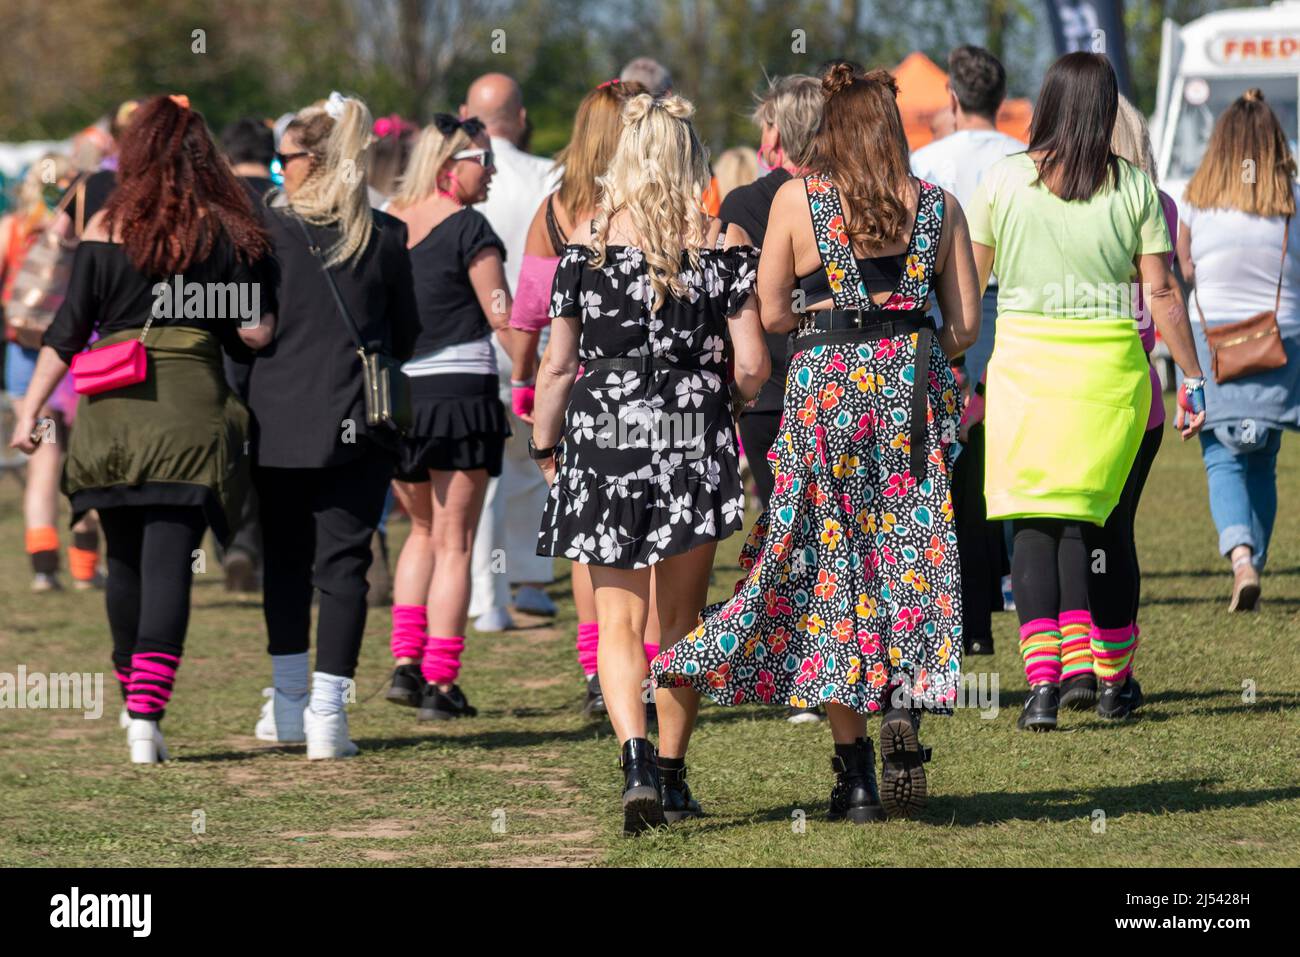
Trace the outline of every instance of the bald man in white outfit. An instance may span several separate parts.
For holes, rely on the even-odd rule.
[[[519,611],[555,615],[555,607],[541,586],[554,580],[552,559],[536,555],[538,531],[548,489],[538,467],[527,455],[527,441],[532,429],[511,411],[511,360],[494,337],[503,403],[508,411],[513,434],[506,442],[501,476],[491,480],[477,532],[472,562],[472,593],[469,612],[478,631],[501,631],[514,625],[509,612],[512,583],[520,586],[513,602]],[[487,199],[477,206],[506,246],[505,275],[513,293],[517,286],[528,229],[536,210],[555,185],[554,163],[518,149],[526,130],[526,113],[518,83],[506,74],[490,73],[474,80],[459,111],[462,118],[474,116],[484,122],[491,141],[496,171]]]

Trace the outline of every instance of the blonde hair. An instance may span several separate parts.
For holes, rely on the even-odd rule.
[[[1259,89],[1251,88],[1225,110],[1217,120],[1202,162],[1188,184],[1185,199],[1191,205],[1200,209],[1232,209],[1263,217],[1294,215],[1296,208],[1294,189],[1296,165],[1280,123]]]
[[[373,227],[366,177],[367,151],[373,141],[371,114],[363,101],[354,97],[341,98],[341,112],[337,120],[329,112],[330,104],[311,106],[299,112],[286,128],[285,133],[292,131],[312,158],[312,169],[288,202],[292,210],[306,222],[316,225],[337,225],[341,237],[327,253],[326,264],[332,266],[357,260],[368,246]]]
[[[746,185],[757,179],[758,171],[757,155],[754,149],[746,147],[734,147],[723,152],[714,164],[714,173],[717,183],[717,192],[719,201],[725,198],[729,192],[738,187]]]
[[[46,153],[29,167],[18,189],[13,214],[29,228],[40,226],[50,215],[44,200],[45,187],[52,183],[59,183],[73,171],[72,163],[67,156],[56,153]]]
[[[1148,175],[1154,185],[1158,185],[1156,166],[1148,128],[1144,115],[1121,93],[1118,97],[1117,114],[1111,141],[1110,151]]]
[[[421,130],[417,137],[405,170],[398,182],[398,188],[391,201],[393,206],[407,208],[423,200],[438,188],[438,177],[443,168],[453,155],[472,146],[472,140],[462,127],[458,127],[449,135],[445,134],[433,123]]]
[[[690,122],[693,104],[677,95],[656,98],[642,93],[628,100],[622,111],[623,131],[606,173],[597,180],[601,193],[599,209],[592,223],[593,266],[600,269],[605,263],[610,225],[614,213],[626,208],[643,254],[654,297],[652,312],[661,308],[667,296],[682,297],[689,291],[680,276],[682,250],[686,250],[692,269],[700,269],[699,251],[707,244],[708,217],[701,198],[709,179],[707,153]]]
[[[769,88],[757,100],[751,119],[757,125],[774,127],[780,135],[782,148],[788,159],[800,167],[820,125],[825,97],[820,79],[807,75],[793,74],[769,81]]]

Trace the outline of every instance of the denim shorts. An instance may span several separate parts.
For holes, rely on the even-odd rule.
[[[5,390],[12,401],[23,398],[28,391],[34,371],[39,350],[26,348],[15,342],[7,342],[6,346],[5,367]]]

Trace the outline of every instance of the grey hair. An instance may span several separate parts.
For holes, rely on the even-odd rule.
[[[776,127],[785,153],[792,161],[801,165],[820,124],[825,99],[820,79],[808,75],[793,74],[770,80],[767,91],[756,98],[757,102],[751,118],[756,125]]]
[[[668,69],[658,61],[649,57],[637,57],[627,63],[620,74],[619,80],[626,82],[636,81],[642,84],[652,96],[662,96],[672,88],[672,78]]]

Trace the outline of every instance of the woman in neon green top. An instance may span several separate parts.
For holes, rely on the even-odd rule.
[[[1109,150],[1119,99],[1113,68],[1102,54],[1074,53],[1059,58],[1047,72],[1037,104],[1027,152],[1008,157],[988,169],[967,213],[981,282],[994,270],[999,280],[997,334],[986,382],[986,494],[989,519],[1014,519],[1013,589],[1021,622],[1021,647],[1031,691],[1019,723],[1022,728],[1047,729],[1055,727],[1061,665],[1057,549],[1063,532],[1076,522],[1093,560],[1088,578],[1088,603],[1092,615],[1091,648],[1101,691],[1098,711],[1119,718],[1141,703],[1140,689],[1131,676],[1137,579],[1132,563],[1131,537],[1118,519],[1108,522],[1124,489],[1145,429],[1151,398],[1147,360],[1140,342],[1135,305],[1139,287],[1176,362],[1193,382],[1201,378],[1181,294],[1171,278],[1166,257],[1171,245],[1157,192],[1149,177]],[[1177,421],[1185,439],[1199,430],[1205,413],[1189,417],[1180,410]]]

